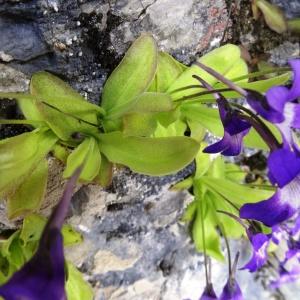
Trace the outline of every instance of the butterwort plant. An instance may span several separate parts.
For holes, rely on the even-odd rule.
[[[185,136],[173,136],[157,137],[144,134],[143,128],[149,129],[160,117],[166,123],[174,121],[175,109],[170,96],[165,93],[153,93],[147,91],[155,75],[158,62],[158,51],[154,39],[149,35],[142,35],[130,48],[121,62],[108,79],[104,87],[102,96],[101,107],[88,102],[78,93],[60,79],[50,73],[44,72],[35,73],[31,79],[29,94],[17,93],[1,93],[0,98],[16,99],[26,119],[22,120],[1,120],[1,123],[24,124],[30,125],[33,130],[15,137],[8,138],[0,141],[1,172],[0,195],[8,200],[8,216],[13,218],[39,208],[46,188],[48,169],[46,158],[50,152],[65,163],[64,177],[69,178],[76,168],[84,162],[83,170],[80,175],[80,182],[96,182],[103,186],[108,185],[111,179],[113,163],[124,165],[137,172],[150,175],[163,175],[176,172],[192,161],[199,148],[199,143],[192,138]],[[140,123],[141,117],[150,122],[150,126],[144,126],[148,122]],[[171,118],[165,113],[170,111]]]
[[[215,101],[210,92],[204,87],[195,93],[195,88],[199,90],[199,83],[193,76],[203,77],[210,85],[217,89],[224,89],[224,85],[201,69],[194,65],[187,67],[176,60],[166,53],[159,51],[152,35],[144,34],[136,40],[127,52],[121,62],[106,81],[101,98],[101,106],[87,102],[82,96],[59,78],[45,71],[39,72],[32,76],[30,84],[30,93],[0,93],[0,99],[16,99],[25,119],[19,120],[0,120],[1,124],[24,124],[30,127],[32,131],[0,141],[0,197],[7,199],[8,217],[14,218],[39,208],[46,190],[48,171],[47,157],[51,155],[62,161],[66,166],[63,174],[64,178],[69,178],[76,168],[81,165],[86,157],[80,179],[82,183],[97,183],[103,186],[110,185],[114,164],[127,166],[134,171],[144,174],[158,176],[173,173],[181,169],[194,159],[199,149],[199,144],[206,129],[214,131],[217,118],[215,111],[205,105],[199,105],[199,101]],[[248,72],[246,62],[242,59],[239,47],[230,44],[214,50],[198,60],[211,67],[243,87],[263,91],[277,83],[284,83],[288,78],[286,74],[262,81],[248,82]],[[232,97],[239,96],[235,92]]]

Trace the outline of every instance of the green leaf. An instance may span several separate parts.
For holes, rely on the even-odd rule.
[[[153,136],[157,138],[166,137],[164,138],[171,137],[183,137],[187,127],[186,123],[185,123],[179,119],[174,122],[173,122],[166,127],[158,123],[157,127],[153,135]]]
[[[83,241],[83,238],[81,234],[75,230],[74,230],[72,226],[68,225],[65,224],[62,228],[61,232],[63,236],[64,247],[65,246],[69,246],[80,243]]]
[[[197,212],[198,203],[195,200],[188,204],[188,206],[186,208],[184,213],[181,219],[181,221],[186,222],[192,222],[194,219]]]
[[[264,93],[270,88],[277,85],[283,85],[289,81],[291,76],[289,72],[277,76],[273,76],[273,77],[267,79],[249,82],[236,82],[237,85],[245,89],[253,90],[262,93]],[[241,98],[240,94],[237,93],[233,91],[229,92],[225,92],[221,93],[225,98],[230,99]],[[219,83],[214,86],[217,89],[223,88],[228,86]],[[211,98],[210,94],[209,96],[205,95],[206,96],[201,96],[196,99],[211,99]]]
[[[173,109],[173,105],[172,100],[169,95],[162,93],[151,93],[147,92],[149,93],[144,93],[138,96],[136,101],[132,107],[128,109],[126,113],[123,117],[123,131],[125,135],[130,136],[150,136],[155,130],[157,126],[157,123],[161,115],[160,113],[170,111]]]
[[[206,130],[200,123],[195,121],[189,120],[187,120],[187,123],[191,133],[190,136],[200,143],[205,138]]]
[[[93,291],[90,285],[85,281],[84,280],[82,274],[69,262],[67,262],[67,272],[68,276],[67,278],[66,287],[67,299],[70,300],[92,300],[93,298]]]
[[[15,190],[27,177],[41,160],[46,156],[58,139],[54,134],[49,131],[41,130],[36,130],[29,133],[24,133],[18,136],[6,139],[0,141],[0,193],[2,195]],[[20,149],[22,149],[22,153],[20,155]]]
[[[239,47],[231,44],[227,44],[210,52],[199,59],[200,62],[213,69],[227,78],[230,79],[247,74],[248,72],[247,66],[245,62],[241,58],[241,52]],[[171,94],[171,95],[174,100],[194,94],[195,92],[195,89],[191,89],[179,90],[187,86],[194,85],[200,85],[198,81],[191,76],[197,75],[207,82],[213,86],[219,81],[210,75],[205,71],[195,65],[193,65],[182,73],[176,81],[170,87],[167,92]],[[196,89],[196,93],[205,90],[200,88]]]
[[[208,145],[206,143],[202,143],[199,151],[196,157],[196,171],[194,177],[196,179],[201,178],[208,170],[212,163],[212,160],[210,155],[206,153],[203,153],[204,148]]]
[[[181,111],[184,116],[189,120],[196,122],[197,122],[205,128],[212,133],[217,136],[223,136],[224,132],[223,126],[221,121],[220,118],[218,109],[207,107],[205,105],[197,104],[193,103],[195,104],[185,104],[181,106]]]
[[[244,145],[248,147],[253,148],[265,150],[269,150],[269,148],[265,142],[255,130],[256,129],[251,128],[250,132],[244,137]],[[265,120],[262,120],[265,124],[270,130],[279,142],[283,141],[282,140],[282,137],[279,131],[276,126],[269,122]]]
[[[218,178],[203,176],[199,180],[207,186],[211,190],[215,192],[213,193],[219,194],[237,205],[242,205],[246,203],[253,203],[270,198],[274,192],[261,189],[250,188],[250,187],[240,184],[234,182],[227,179]]]
[[[34,74],[31,79],[30,86],[30,92],[38,101],[42,101],[46,103],[55,107],[62,112],[79,117],[84,120],[93,123],[97,124],[97,115],[104,115],[104,110],[100,107],[89,102],[77,92],[61,79],[47,72],[42,71]]]
[[[212,155],[211,157],[213,157],[211,166],[210,167],[208,170],[206,175],[210,177],[219,178],[225,178],[226,171],[225,164],[223,157],[220,154],[216,156]]]
[[[35,104],[35,97],[32,95],[24,93],[0,93],[0,99],[9,99],[13,100],[14,99],[18,101],[18,104],[23,114],[28,120],[43,121],[43,118],[37,108]]]
[[[173,108],[173,104],[172,99],[168,94],[164,93],[157,93],[147,92],[142,94],[138,95],[134,104],[129,110],[128,112],[152,113],[159,112],[171,111]]]
[[[30,214],[24,218],[22,227],[19,238],[22,240],[24,247],[26,247],[28,243],[34,242],[38,242],[40,238],[45,225],[46,225],[46,218],[37,214]]]
[[[13,239],[9,247],[9,255],[8,259],[10,264],[12,265],[17,269],[19,269],[25,262],[25,258],[23,255],[22,250],[21,246],[22,247],[21,243],[19,239],[15,238],[16,239]]]
[[[56,158],[65,164],[66,164],[68,156],[69,156],[70,152],[67,147],[66,147],[62,145],[57,143],[53,148],[52,153],[55,157]]]
[[[1,249],[1,253],[4,257],[8,257],[11,255],[11,251],[10,253],[12,243],[19,238],[20,231],[15,231],[8,239],[4,240],[0,240]]]
[[[26,213],[31,212],[40,208],[46,189],[47,185],[48,171],[48,165],[46,159],[42,159],[40,163],[37,166],[32,172],[13,193],[8,196],[7,201],[7,213],[9,218],[12,219],[25,214]]]
[[[113,132],[106,134],[101,134],[99,139],[100,145],[100,149],[110,161],[127,166],[137,172],[150,175],[163,175],[173,173],[181,169],[193,160],[199,148],[199,144],[193,139],[186,137],[153,138],[133,137],[126,137],[120,132]]]
[[[103,187],[106,187],[110,185],[112,181],[113,169],[113,164],[110,162],[108,160],[105,155],[104,156],[101,152],[101,163],[99,173],[95,179],[94,180],[95,182],[99,184]]]
[[[227,215],[222,213],[218,213],[217,210],[222,211],[224,211],[238,216],[239,212],[231,205],[220,195],[209,191],[208,193],[213,207],[217,224],[222,224],[221,226],[224,228],[226,233],[227,237],[234,238],[240,238],[244,233],[245,229],[235,220]]]
[[[174,110],[166,112],[162,112],[156,115],[156,118],[159,124],[166,128],[168,128],[171,124],[171,127],[175,127],[174,126],[177,128],[176,131],[180,130],[183,126],[181,123],[185,123],[184,122],[180,120],[180,112],[178,109],[174,109]],[[186,129],[186,124],[185,127]],[[174,123],[176,124],[173,124]]]
[[[147,92],[139,94],[137,97],[136,96],[130,104],[123,109],[119,109],[116,113],[109,115],[110,119],[118,118],[129,113],[154,113],[171,111],[173,108],[173,102],[170,96],[165,93],[160,93]]]
[[[146,91],[155,75],[157,64],[157,47],[155,41],[151,35],[147,34],[142,34],[133,44],[129,49],[121,62],[116,69],[115,69],[106,82],[103,90],[102,99],[102,106],[107,112],[108,116],[122,110],[126,107],[131,104],[135,97]]]
[[[23,247],[26,247],[30,243],[39,241],[47,221],[46,217],[36,214],[30,214],[24,218],[23,223],[22,229],[21,229],[19,238],[23,241]],[[76,232],[70,225],[64,225],[61,232],[62,232],[65,247],[66,246],[76,244],[82,241],[82,237],[80,233]]]
[[[216,224],[213,212],[213,209],[207,198],[204,198],[200,200],[196,200],[197,206],[197,210],[195,218],[193,222],[192,229],[192,235],[195,246],[197,250],[203,252],[204,250],[204,241],[205,243],[205,248],[207,255],[208,255],[220,261],[224,261],[224,257],[221,250],[220,239],[218,233],[216,229]],[[205,218],[204,215],[204,211],[206,211]]]
[[[74,146],[79,142],[75,137],[74,139],[74,134],[78,133],[89,136],[97,136],[99,129],[97,126],[97,123],[91,123],[91,124],[84,122],[77,118],[75,114],[70,115],[70,114],[59,111],[57,109],[42,102],[36,102],[36,105],[43,118],[47,123],[54,133],[62,140],[67,142],[70,146]]]
[[[99,172],[101,163],[101,157],[99,149],[97,144],[94,138],[86,138],[80,145],[75,148],[72,153],[68,156],[66,168],[65,169],[63,175],[64,178],[70,178],[77,168],[84,164],[83,168],[80,175],[80,180],[88,182],[93,180]]]
[[[97,135],[98,131],[98,116],[104,116],[104,110],[98,106],[88,102],[79,94],[68,85],[60,79],[49,73],[45,72],[38,72],[32,76],[30,86],[32,95],[34,96],[33,104],[38,113],[38,118],[47,122],[48,126],[52,129],[59,138],[65,141],[74,142],[69,145],[76,145],[76,140],[75,142],[71,135],[77,132],[89,135]],[[31,107],[29,111],[25,110],[25,116],[34,118],[36,113],[32,114]],[[23,101],[24,105],[28,102]]]
[[[292,18],[294,19],[287,20],[287,24],[289,31],[293,32],[294,33],[300,33],[300,18]]]
[[[243,88],[257,91],[263,93],[264,93],[269,89],[274,86],[280,85],[284,85],[285,84],[290,80],[291,76],[290,72],[288,73],[286,73],[276,76],[263,80],[255,81],[247,83],[243,83],[237,84]]]
[[[171,191],[173,191],[186,190],[192,187],[193,183],[193,178],[191,177],[189,177],[177,183],[170,188]]]
[[[287,31],[287,25],[285,16],[282,10],[276,5],[274,5],[264,0],[256,0],[254,3],[260,10],[263,14],[266,22],[269,27],[276,32],[280,34],[281,34]]]
[[[225,163],[225,175],[227,179],[240,183],[238,182],[242,182],[245,178],[246,174],[246,172],[241,169],[241,167],[235,164],[231,163]]]
[[[155,130],[157,126],[157,121],[155,118],[155,114],[145,113],[132,113],[130,114],[126,114],[123,118],[123,130],[124,135],[128,136],[132,136],[149,137]]]
[[[148,91],[161,92],[166,92],[168,89],[174,82],[188,67],[187,67],[176,60],[170,55],[168,53],[159,51],[158,56],[158,64],[156,73],[154,78]]]

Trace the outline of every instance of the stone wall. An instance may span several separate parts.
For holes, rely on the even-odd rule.
[[[93,1],[77,0],[0,0],[0,91],[26,91],[32,73],[41,70],[51,71],[68,82],[94,103],[99,103],[102,85],[133,40],[142,32],[151,32],[155,37],[161,49],[168,51],[187,65],[197,57],[226,42],[242,43],[255,58],[265,54],[274,63],[285,64],[288,57],[299,55],[299,38],[295,36],[281,36],[269,30],[262,20],[252,21],[249,1],[244,0],[234,1],[229,9],[231,1],[219,0],[97,0]],[[74,261],[94,287],[96,300],[121,299],[179,300],[188,298],[197,300],[205,285],[202,255],[196,252],[188,234],[188,229],[179,219],[191,199],[188,193],[170,192],[170,185],[192,173],[192,165],[174,176],[155,178],[134,174],[127,170],[119,170],[113,180],[112,186],[106,190],[93,186],[81,187],[74,197],[72,212],[69,222],[83,233],[86,242],[67,251],[68,257]],[[282,291],[267,291],[268,270],[262,270],[255,278],[246,271],[237,273],[246,300],[267,299],[300,299],[300,288],[294,285],[292,294],[287,287]],[[219,293],[227,278],[227,266],[213,262],[213,281]],[[276,1],[292,16],[300,16],[299,1]],[[17,116],[19,112],[12,102],[0,102],[1,117]],[[2,138],[27,130],[24,126],[0,126],[0,137]],[[246,261],[250,254],[246,242],[232,242],[232,247],[242,250],[242,260]],[[4,222],[4,207],[1,203],[0,214],[3,229],[16,224]],[[57,191],[62,188],[58,182]],[[54,166],[53,175],[58,170]]]

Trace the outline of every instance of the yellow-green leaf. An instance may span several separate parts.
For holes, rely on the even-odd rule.
[[[34,74],[31,79],[30,86],[30,91],[33,96],[37,99],[55,107],[61,111],[81,118],[92,123],[97,123],[97,114],[103,116],[104,112],[102,108],[89,102],[76,91],[69,86],[69,85],[59,78],[45,71],[41,71]]]
[[[47,160],[43,159],[22,183],[13,193],[8,196],[7,201],[7,209],[8,217],[11,219],[32,211],[39,209],[45,194],[47,184],[48,172],[48,167]]]
[[[286,19],[282,10],[276,5],[272,4],[267,1],[263,0],[256,0],[255,2],[256,6],[260,9],[264,16],[264,18],[267,24],[271,29],[280,34],[286,32],[287,30],[287,26]]]
[[[247,65],[241,57],[241,52],[239,47],[231,44],[227,44],[210,52],[199,59],[200,62],[213,69],[227,78],[230,79],[240,76],[242,76],[248,73]],[[219,81],[217,79],[202,69],[195,65],[193,65],[182,73],[179,77],[169,88],[167,92],[170,93],[173,99],[178,99],[187,96],[191,95],[197,92],[204,91],[201,88],[197,89],[191,89],[179,90],[187,86],[194,85],[201,85],[196,79],[191,76],[197,75],[207,82],[213,86]]]
[[[158,64],[156,73],[154,78],[148,91],[161,92],[166,92],[168,89],[174,82],[188,67],[187,67],[179,62],[166,52],[161,52],[161,50],[158,54]]]
[[[67,262],[67,278],[66,287],[67,299],[70,300],[92,300],[93,298],[93,291],[90,285],[85,281],[84,282],[83,275],[69,262]]]
[[[72,115],[66,114],[40,101],[36,101],[36,106],[43,118],[47,123],[54,133],[62,140],[68,143],[69,145],[74,146],[78,144],[78,140],[73,136],[77,133],[83,134],[89,136],[97,136],[99,129],[96,127],[98,123],[95,123],[96,126],[87,123],[82,121],[75,116],[77,115]]]
[[[46,218],[40,215],[36,214],[30,214],[24,218],[23,223],[22,229],[21,229],[19,238],[23,241],[23,247],[26,247],[28,243],[33,242],[38,242],[42,234],[44,228],[47,222]],[[66,246],[72,245],[82,241],[82,237],[80,233],[76,232],[70,225],[63,225],[62,232],[65,247]]]
[[[28,133],[24,133],[18,136],[6,139],[0,141],[0,194],[11,194],[30,174],[36,166],[47,154],[53,147],[57,140],[57,137],[52,132],[41,129]]]
[[[106,134],[101,134],[99,139],[100,149],[110,161],[127,166],[137,172],[150,175],[164,175],[176,172],[191,162],[195,156],[199,148],[199,144],[193,139],[186,137],[151,138],[135,137],[126,137],[120,132],[114,132]]]
[[[253,203],[267,199],[272,196],[274,192],[272,191],[260,189],[251,188],[245,185],[239,184],[230,180],[226,179],[203,176],[199,180],[207,186],[211,190],[218,194],[220,194],[224,197],[228,199],[232,202],[238,205],[242,205],[246,203]]]
[[[197,205],[197,210],[196,215],[193,222],[192,233],[193,240],[195,244],[196,250],[203,252],[204,250],[204,242],[205,244],[205,248],[207,255],[208,255],[218,260],[223,261],[224,259],[223,255],[221,251],[220,238],[216,229],[216,223],[214,219],[214,215],[210,207],[210,203],[204,198],[196,201]],[[206,212],[205,216],[202,210]]]
[[[123,118],[123,131],[124,135],[129,136],[134,136],[147,137],[151,135],[155,130],[157,125],[157,122],[155,118],[155,114],[147,113],[129,113],[131,114],[126,114]]]
[[[102,187],[106,187],[110,185],[112,181],[113,169],[113,164],[110,162],[108,160],[102,152],[101,154],[101,164],[100,168],[99,173],[95,179],[94,181],[101,185]]]
[[[80,175],[80,179],[87,182],[92,181],[96,177],[99,172],[101,163],[101,157],[98,145],[94,138],[86,138],[80,145],[76,147],[73,151],[68,157],[67,161],[67,165],[65,169],[63,174],[64,178],[71,177],[75,170],[80,166],[84,164],[83,168]]]
[[[148,34],[142,34],[133,44],[129,49],[121,62],[108,79],[104,87],[102,97],[102,107],[107,111],[108,116],[122,110],[133,101],[135,97],[147,90],[155,74],[157,66],[157,48],[156,43],[152,36]]]

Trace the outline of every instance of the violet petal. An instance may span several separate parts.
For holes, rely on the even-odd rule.
[[[218,101],[219,112],[220,116],[224,129],[224,134],[223,138],[219,141],[207,147],[202,151],[205,153],[219,153],[219,151],[222,155],[229,156],[235,156],[239,154],[241,150],[242,146],[243,137],[249,132],[251,125],[247,122],[240,119],[235,111],[231,109],[225,99]]]
[[[231,279],[229,278],[226,284],[223,289],[222,293],[219,299],[220,300],[243,300],[243,298],[241,290],[236,280],[235,279]]]
[[[267,248],[269,244],[269,239],[266,235],[262,233],[257,233],[259,234],[248,234],[249,239],[252,245],[253,251],[253,252],[252,256],[250,260],[245,266],[240,269],[242,270],[247,269],[251,272],[254,272],[261,268],[265,263],[266,262],[268,257],[267,252]]]
[[[281,197],[285,195],[281,190],[278,190],[272,197],[266,200],[260,202],[244,204],[240,210],[240,217],[247,219],[253,219],[261,222],[267,226],[271,227],[284,221],[288,219],[295,213],[295,209],[289,204],[289,199],[282,199]]]
[[[293,70],[293,84],[289,92],[289,96],[290,100],[294,100],[300,97],[300,59],[293,59],[289,61],[289,63]]]
[[[294,267],[289,271],[287,270],[283,267],[280,268],[280,273],[279,271],[280,276],[277,280],[272,282],[270,286],[273,288],[278,288],[283,284],[290,283],[300,279],[300,268],[298,265]]]
[[[248,89],[246,99],[248,103],[254,111],[255,111],[261,116],[267,120],[273,123],[278,123],[283,122],[284,118],[283,113],[276,110],[270,106],[268,102],[266,97],[255,91],[249,90]]]
[[[36,253],[29,262],[24,265],[21,270],[15,273],[7,283],[0,287],[0,295],[7,300],[17,300],[21,299],[32,300],[38,300],[42,299],[47,300],[65,300],[66,296],[64,287],[65,279],[63,244],[62,236],[59,230],[54,229],[48,233],[49,240],[41,244],[40,245]]]
[[[295,179],[295,178],[300,172],[300,157],[298,157],[296,153],[286,148],[281,148],[274,151],[269,155],[268,159],[269,177],[273,184],[277,184],[281,188],[283,187]]]
[[[218,299],[213,288],[212,284],[211,283],[207,285],[204,290],[203,293],[199,299],[200,300],[213,300]]]

